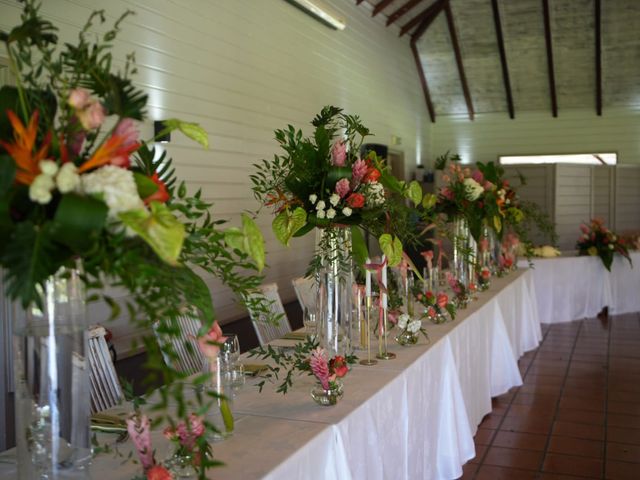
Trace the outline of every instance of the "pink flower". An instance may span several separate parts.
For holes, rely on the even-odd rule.
[[[346,200],[347,203],[350,208],[361,208],[363,207],[365,203],[365,199],[363,195],[358,193],[352,193]]]
[[[436,312],[434,308],[433,307],[429,307],[427,311],[427,315],[431,318],[434,318],[436,316]]]
[[[587,234],[589,233],[589,229],[587,225],[583,224],[582,223],[580,227],[581,231],[585,234]]]
[[[484,177],[481,171],[477,170],[475,170],[472,175],[472,177],[477,183],[482,184],[484,181]]]
[[[344,377],[348,372],[348,367],[344,357],[337,355],[330,362],[330,369],[334,371],[335,375],[339,378]]]
[[[311,370],[315,376],[320,382],[322,386],[325,390],[329,389],[329,377],[330,377],[328,365],[324,353],[324,349],[319,347],[311,352],[310,364]]]
[[[105,110],[99,101],[92,101],[86,108],[77,111],[78,118],[84,129],[91,130],[98,128],[104,122],[105,116]]]
[[[439,293],[437,296],[436,304],[442,309],[446,308],[446,307],[448,303],[448,297],[447,295],[443,293]]]
[[[160,465],[156,465],[151,468],[147,471],[146,476],[147,480],[173,480],[174,477],[172,475],[169,471]]]
[[[83,88],[78,88],[72,90],[69,95],[68,104],[75,109],[80,110],[84,109],[88,105],[90,97],[90,92]]]
[[[205,431],[204,424],[202,418],[192,413],[189,417],[189,426],[183,421],[178,424],[176,428],[176,433],[181,445],[190,451],[194,449],[197,439],[203,435]]]
[[[481,270],[481,276],[484,280],[488,280],[490,278],[491,274],[490,270],[486,267],[483,267]]]
[[[433,259],[434,254],[433,250],[427,250],[429,251],[425,251],[421,252],[421,254],[425,259],[428,262]]]
[[[332,165],[341,167],[345,165],[346,157],[346,144],[341,140],[339,140],[334,143],[331,150],[332,161]]]
[[[150,419],[145,415],[140,416],[134,415],[133,417],[126,420],[127,430],[134,444],[144,470],[151,468],[155,463],[150,436]]]
[[[368,167],[365,161],[359,158],[352,166],[352,179],[356,184],[360,182],[364,177],[367,173]]]
[[[482,238],[479,243],[479,248],[481,252],[487,252],[489,249],[489,240],[486,238]]]
[[[335,190],[338,195],[342,198],[343,198],[349,193],[350,189],[350,183],[348,179],[344,178],[339,180],[336,184]]]
[[[490,191],[494,189],[495,185],[492,183],[488,181],[485,181],[483,187],[485,191]]]
[[[226,341],[226,337],[223,336],[223,333],[217,321],[214,322],[210,330],[205,334],[197,338],[199,348],[203,355],[209,359],[216,358],[220,349],[220,345]]]
[[[449,200],[454,200],[454,194],[452,190],[448,187],[443,187],[440,192],[442,196]]]
[[[114,131],[113,135],[121,138],[123,151],[127,151],[131,148],[137,149],[139,133],[137,126],[134,120],[130,118],[124,118],[119,122]],[[110,162],[110,164],[126,168],[129,166],[129,156],[128,155],[120,155],[114,156]]]
[[[451,177],[448,175],[444,174],[442,177],[443,182],[446,183],[450,183],[451,181]]]

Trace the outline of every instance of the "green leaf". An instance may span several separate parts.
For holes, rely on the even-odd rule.
[[[151,212],[141,209],[120,213],[119,217],[123,223],[137,233],[142,239],[146,241],[149,245],[164,262],[174,266],[178,264],[177,260],[180,254],[185,236],[185,230],[183,224],[179,222],[168,207],[164,204],[157,202],[150,202]]]
[[[243,226],[242,230],[235,228],[230,228],[225,231],[225,241],[232,249],[236,249],[250,256],[256,263],[259,273],[264,268],[265,260],[265,255],[264,240],[261,232],[252,218],[243,213],[242,218]]]
[[[147,176],[138,172],[133,172],[134,178],[140,198],[144,199],[152,195],[158,191],[158,185],[152,180]]]
[[[306,211],[303,208],[299,207],[291,211],[287,209],[278,214],[272,223],[272,228],[276,237],[283,245],[288,246],[290,238],[300,229],[305,225],[307,217]]]
[[[411,181],[406,192],[406,196],[413,202],[416,207],[419,205],[423,198],[422,187],[419,182],[415,181]]]
[[[181,131],[184,135],[200,144],[207,149],[209,148],[208,134],[201,126],[196,123],[185,122],[175,118],[162,121],[167,128],[160,133],[164,134],[177,129]]]
[[[54,219],[51,225],[51,233],[53,239],[69,247],[73,252],[80,253],[86,251],[97,239],[106,222],[108,211],[107,204],[95,198],[82,196],[73,193],[63,195],[56,211]]]
[[[497,233],[500,233],[502,230],[502,224],[501,220],[499,216],[494,216],[493,218],[493,222],[494,228]]]
[[[382,234],[379,239],[380,248],[385,255],[389,266],[392,267],[399,265],[402,259],[403,247],[401,241],[397,237],[393,237],[389,234]]]
[[[367,245],[361,230],[358,226],[355,225],[351,227],[352,239],[352,244],[353,254],[356,261],[358,265],[364,265],[368,257],[369,257]]]
[[[234,419],[229,405],[228,400],[223,398],[224,399],[220,399],[220,410],[223,420],[225,428],[225,431],[229,433],[234,431]]]
[[[10,156],[6,155],[0,155],[0,197],[4,196],[9,190],[13,183],[15,177],[16,171],[16,166],[14,160]]]
[[[436,195],[431,193],[426,193],[428,194],[425,194],[422,200],[422,205],[424,209],[429,210],[433,208],[436,205],[437,201],[437,197]]]

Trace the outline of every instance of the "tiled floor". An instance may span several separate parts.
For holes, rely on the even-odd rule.
[[[485,417],[475,437],[477,456],[464,466],[463,479],[488,480],[509,479],[570,480],[587,479],[640,480],[640,313],[609,318],[586,320],[543,327],[544,340],[537,350],[527,353],[519,362],[525,384],[493,400],[493,412]]]

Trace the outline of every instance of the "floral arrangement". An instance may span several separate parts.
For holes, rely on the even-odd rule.
[[[210,211],[212,205],[203,201],[200,192],[190,196],[184,183],[178,182],[170,159],[152,145],[154,139],[142,140],[139,129],[145,118],[146,94],[134,86],[130,78],[135,72],[131,54],[120,72],[114,72],[111,50],[123,20],[132,12],[124,13],[111,29],[99,35],[92,32],[93,23],[105,23],[104,11],[94,12],[80,32],[77,44],[58,45],[55,26],[41,17],[34,0],[25,0],[20,24],[8,32],[0,32],[17,86],[0,88],[0,266],[4,269],[8,296],[26,307],[42,304],[39,290],[53,273],[82,261],[83,280],[94,301],[102,299],[112,307],[112,319],[120,314],[120,305],[105,294],[105,283],[128,290],[126,307],[132,321],[147,331],[167,339],[159,343],[151,333],[142,339],[148,355],[149,384],[163,384],[157,409],[167,410],[169,396],[176,400],[175,414],[179,419],[185,412],[202,409],[207,396],[187,401],[180,391],[185,374],[164,363],[162,357],[177,358],[173,344],[183,340],[177,320],[184,304],[195,307],[203,324],[202,335],[214,325],[215,317],[209,289],[195,269],[217,277],[253,308],[269,316],[268,302],[262,297],[248,294],[261,284],[259,273],[264,265],[264,241],[252,218],[243,214],[241,227],[222,229],[223,221],[213,221]],[[207,133],[197,125],[172,119],[164,121],[165,133],[176,129],[207,148]],[[213,463],[204,458],[200,465],[200,478],[205,478],[205,469]],[[216,429],[205,421],[206,428]]]
[[[360,149],[364,140],[370,133],[357,116],[344,114],[341,108],[326,106],[313,120],[314,133],[309,139],[291,125],[285,130],[276,130],[275,137],[286,154],[275,156],[273,161],[264,160],[255,166],[257,170],[251,177],[254,194],[261,204],[274,210],[275,216],[272,225],[275,236],[287,246],[291,238],[301,236],[316,228],[330,229],[343,226],[360,227],[377,238],[390,266],[398,265],[402,258],[403,243],[417,241],[416,220],[429,217],[436,197],[424,195],[418,182],[405,183],[395,178],[384,161],[372,152],[361,158]],[[367,257],[367,249],[360,229],[352,228],[354,254],[361,266]],[[406,199],[410,199],[415,207],[422,205],[421,211],[406,205]]]
[[[425,338],[428,339],[428,336],[426,331],[422,326],[421,320],[412,318],[409,314],[404,313],[398,316],[396,325],[399,331],[399,335],[397,336],[402,336],[404,334],[410,334],[413,336],[417,335],[418,333],[422,333]]]
[[[309,367],[310,371],[320,383],[324,390],[328,390],[337,388],[336,380],[345,376],[349,370],[347,363],[344,357],[340,356],[336,356],[327,361],[326,356],[326,352],[319,347],[312,351],[309,360]]]
[[[492,276],[491,269],[487,266],[482,266],[479,270],[477,276],[477,282],[479,290],[485,290],[489,288],[490,284],[491,274]]]
[[[455,319],[456,313],[456,308],[454,304],[449,301],[448,295],[442,292],[435,294],[429,290],[423,293],[419,291],[416,295],[416,299],[426,308],[423,316],[432,320],[439,318],[443,318],[448,312],[452,320]]]
[[[462,282],[453,276],[451,272],[446,272],[446,278],[448,283],[455,297],[455,304],[457,308],[465,308],[470,299],[472,294],[477,290],[476,284],[471,280],[467,286]]]
[[[628,249],[626,242],[605,226],[603,220],[594,217],[588,225],[583,223],[580,227],[582,233],[577,242],[576,246],[579,255],[599,256],[601,259],[606,269],[610,271],[614,256],[617,252],[629,261],[630,265],[632,264]]]

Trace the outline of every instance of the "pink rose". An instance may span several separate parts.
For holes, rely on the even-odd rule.
[[[189,417],[189,426],[184,422],[179,423],[175,429],[181,445],[190,451],[196,446],[196,440],[204,434],[205,430],[204,424],[202,418],[192,413]]]
[[[333,144],[331,151],[332,161],[332,165],[341,167],[345,165],[346,157],[346,144],[341,140],[339,140]]]
[[[356,184],[360,182],[364,177],[367,173],[368,167],[365,161],[359,158],[352,166],[352,179]]]
[[[350,190],[350,183],[348,179],[344,178],[339,180],[336,184],[335,190],[338,195],[342,198],[346,197]]]
[[[220,344],[224,343],[226,340],[220,327],[216,320],[214,322],[210,330],[204,335],[197,338],[199,348],[203,355],[210,359],[217,357],[220,348]]]
[[[77,111],[77,115],[84,129],[91,130],[98,128],[104,122],[105,116],[105,108],[97,101],[92,101],[86,108]]]
[[[90,97],[90,92],[83,88],[78,88],[72,90],[69,95],[68,104],[72,107],[77,110],[81,110],[85,108],[88,104]]]
[[[451,177],[448,175],[444,174],[442,177],[443,182],[446,183],[450,183],[451,181]]]

